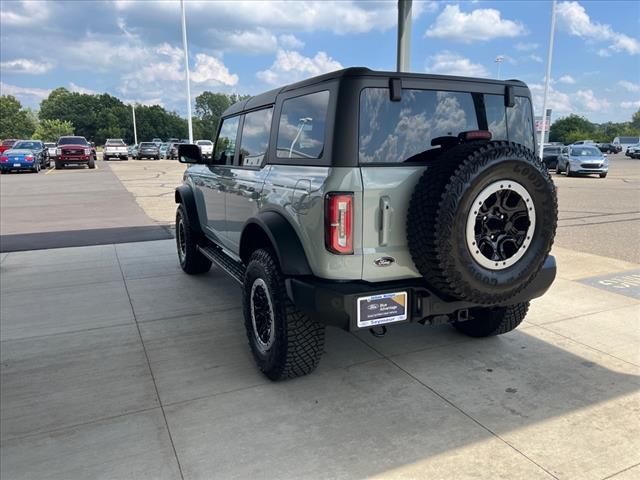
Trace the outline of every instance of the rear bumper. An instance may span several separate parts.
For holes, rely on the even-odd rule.
[[[36,165],[36,161],[28,163],[26,162],[14,162],[0,163],[0,170],[4,171],[19,170],[33,170]]]
[[[427,289],[421,279],[376,283],[358,281],[340,282],[304,277],[294,277],[285,280],[287,294],[296,307],[306,312],[322,323],[351,331],[361,330],[357,323],[357,298],[374,295],[398,292],[407,292],[407,319],[397,323],[415,322],[425,319],[435,320],[440,315],[446,321],[456,318],[470,308],[488,306],[462,301],[447,302],[441,299]],[[542,296],[550,287],[556,277],[556,264],[554,256],[548,256],[541,270],[533,281],[519,294],[507,301],[495,306],[521,303]]]

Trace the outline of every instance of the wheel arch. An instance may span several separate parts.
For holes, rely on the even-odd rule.
[[[270,248],[275,254],[283,274],[288,276],[313,275],[299,238],[292,226],[282,215],[276,212],[264,212],[250,219],[244,224],[239,246],[239,254],[244,263],[247,263],[253,251],[262,247]]]
[[[182,185],[177,187],[174,193],[175,204],[182,204],[184,207],[186,212],[190,227],[195,234],[200,237],[204,236],[198,216],[196,203],[193,191],[188,185]]]

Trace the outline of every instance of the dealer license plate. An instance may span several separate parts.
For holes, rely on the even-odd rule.
[[[357,326],[361,328],[403,321],[407,319],[407,292],[395,292],[357,298]]]
[[[14,163],[13,166],[16,167],[20,167],[21,165],[21,163]]]

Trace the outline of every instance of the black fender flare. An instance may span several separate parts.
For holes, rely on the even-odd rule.
[[[252,248],[260,234],[257,229],[261,230],[263,235],[267,238],[276,256],[283,274],[287,276],[313,275],[304,250],[297,234],[287,219],[279,213],[272,211],[267,211],[249,219],[244,225],[240,241],[240,256],[246,264],[251,253]]]
[[[175,189],[175,203],[183,205],[185,209],[191,230],[199,237],[204,237],[204,233],[201,228],[197,208],[193,191],[191,187],[187,185],[181,185]]]

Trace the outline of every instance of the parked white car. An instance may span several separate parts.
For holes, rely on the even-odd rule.
[[[213,150],[214,146],[212,141],[210,140],[197,140],[195,144],[199,146],[203,159],[211,159],[213,154]]]
[[[127,146],[122,139],[107,139],[103,151],[103,160],[108,160],[112,158],[118,158],[122,160],[128,160],[129,154]]]

